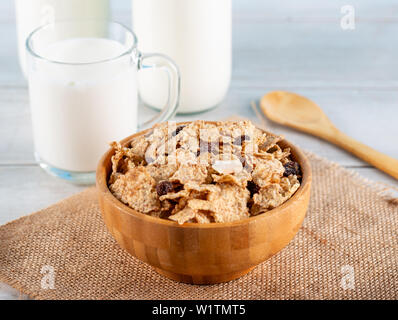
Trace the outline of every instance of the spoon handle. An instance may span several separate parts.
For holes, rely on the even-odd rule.
[[[374,149],[350,137],[339,130],[333,130],[333,134],[327,135],[326,139],[331,142],[341,147],[377,168],[398,180],[398,160],[393,158]]]

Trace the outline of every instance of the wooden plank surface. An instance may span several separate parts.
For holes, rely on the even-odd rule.
[[[307,96],[318,103],[338,128],[362,142],[393,157],[398,158],[398,127],[395,123],[398,116],[398,43],[395,39],[398,31],[398,2],[393,0],[352,0],[349,4],[354,6],[356,15],[356,30],[345,31],[340,28],[341,6],[348,4],[343,0],[327,1],[303,0],[299,2],[292,0],[255,0],[245,1],[233,0],[233,70],[231,87],[225,100],[220,106],[206,113],[176,117],[177,121],[197,119],[214,120],[238,114],[259,122],[250,106],[251,101],[258,101],[262,95],[271,90],[288,90]],[[24,215],[44,208],[83,189],[47,175],[34,163],[27,84],[20,71],[17,54],[14,9],[13,0],[0,1],[0,37],[2,41],[0,54],[0,225]],[[398,182],[343,151],[314,137],[267,122],[270,130],[284,135],[288,139],[306,149],[357,172],[367,178],[398,187]],[[112,0],[112,15],[114,20],[131,25],[130,0]],[[0,299],[10,299],[21,298],[19,294],[6,286],[0,284]],[[155,114],[153,110],[143,107],[139,110],[141,119]]]
[[[356,30],[342,30],[340,26],[340,10],[342,1],[337,1],[332,5],[314,5],[315,0],[306,0],[302,6],[289,1],[280,7],[280,2],[255,0],[242,2],[234,0],[234,22],[233,35],[234,53],[232,86],[256,87],[350,87],[348,88],[391,86],[398,87],[398,61],[396,57],[398,45],[393,39],[398,30],[398,22],[392,18],[397,11],[397,3],[393,4],[391,0],[378,2],[377,6],[368,1],[357,1],[353,2],[357,15]],[[13,7],[5,7],[2,11],[10,11],[9,15],[2,14],[0,22],[0,35],[4,43],[0,52],[0,60],[9,62],[1,67],[0,85],[27,85],[20,73],[18,62],[15,58],[16,50],[16,36],[14,22],[9,19],[13,17]],[[129,1],[112,1],[115,10],[113,18],[130,26]]]

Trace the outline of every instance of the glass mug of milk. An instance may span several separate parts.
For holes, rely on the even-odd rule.
[[[71,21],[57,22],[40,27],[31,33],[26,42],[28,61],[28,70],[29,90],[36,160],[48,173],[76,183],[92,183],[95,179],[95,169],[100,158],[107,149],[111,141],[122,139],[143,128],[170,119],[175,113],[179,102],[180,78],[178,69],[172,60],[161,54],[143,54],[137,50],[137,40],[135,34],[121,24],[105,21],[89,20],[87,21]],[[156,117],[141,125],[137,123],[137,71],[145,68],[153,68],[165,70],[168,75],[169,81],[167,102],[163,109]]]

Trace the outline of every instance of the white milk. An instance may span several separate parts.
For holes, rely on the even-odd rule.
[[[170,56],[179,67],[181,75],[181,87],[180,106],[177,112],[188,113],[202,111],[218,104],[224,97],[229,86],[231,74],[231,0],[133,0],[132,12],[133,18],[133,29],[139,40],[138,47],[145,52],[159,52]],[[140,94],[144,102],[159,109],[163,106],[167,97],[167,75],[158,70],[150,70],[139,73],[139,84]]]
[[[109,0],[24,0],[15,0],[16,20],[18,39],[18,47],[20,63],[22,70],[26,76],[26,57],[25,42],[27,37],[33,30],[42,25],[56,21],[62,20],[95,19],[102,19],[106,20],[109,16]]]
[[[136,130],[137,100],[136,67],[125,60],[131,58],[127,56],[105,63],[82,65],[64,65],[38,60],[29,74],[29,87],[35,149],[41,159],[54,167],[69,171],[83,172],[94,171],[101,156],[108,148],[108,143],[114,140],[119,140],[131,134]],[[39,51],[39,54],[51,60],[73,63],[80,63],[104,60],[117,57],[127,50],[122,44],[114,40],[97,38],[76,38],[56,42]]]

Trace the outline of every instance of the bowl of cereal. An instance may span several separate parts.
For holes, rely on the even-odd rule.
[[[232,121],[222,122],[194,121],[176,124],[172,122],[159,124],[150,129],[135,134],[119,142],[113,142],[110,149],[101,159],[97,169],[97,186],[102,217],[109,231],[121,247],[137,258],[153,266],[158,273],[177,281],[194,284],[210,284],[230,281],[243,275],[285,247],[300,229],[309,203],[311,180],[311,170],[309,162],[303,153],[296,147],[280,137],[255,127],[250,121]]]

